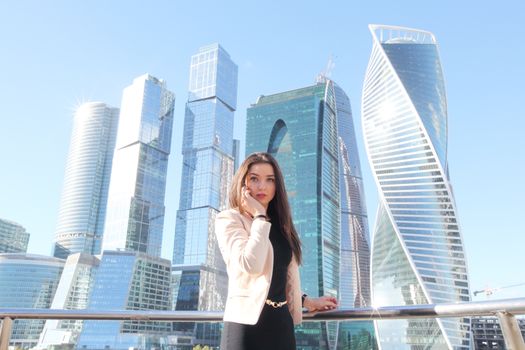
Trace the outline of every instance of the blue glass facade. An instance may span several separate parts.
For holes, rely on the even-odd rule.
[[[65,263],[55,295],[51,304],[51,309],[61,309],[78,310],[87,308],[94,280],[100,260],[94,256],[82,253],[70,254]],[[82,329],[83,321],[79,320],[47,320],[41,334],[37,348],[44,349],[54,345],[55,346],[70,344],[69,346],[75,345]]]
[[[447,156],[447,113],[444,81],[435,37],[431,33],[407,28],[380,26],[371,26],[374,44],[363,87],[362,120],[368,156],[381,197],[375,229],[372,253],[372,297],[374,305],[404,305],[470,301],[466,260],[457,215],[457,211],[448,174]],[[457,319],[378,321],[376,325],[382,349],[470,349],[470,319]]]
[[[267,151],[273,154],[281,166],[291,207],[295,226],[300,235],[303,248],[303,264],[300,269],[302,288],[305,293],[312,295],[332,295],[339,298],[340,288],[340,218],[341,212],[339,190],[339,175],[337,113],[334,84],[330,81],[308,87],[268,96],[262,96],[247,110],[246,143],[246,154],[258,151]],[[338,325],[334,322],[327,323],[306,323],[296,329],[298,349],[336,349]]]
[[[240,165],[240,140],[236,139],[234,139],[233,142],[233,151],[232,149],[234,160],[234,173],[236,172]]]
[[[182,151],[183,161],[179,209],[177,215],[173,259],[173,287],[177,296],[174,306],[176,310],[223,310],[227,291],[227,278],[224,263],[218,249],[214,232],[214,223],[216,214],[225,208],[234,167],[234,149],[233,130],[237,91],[237,67],[228,54],[219,44],[203,46],[191,59],[189,89],[189,97],[186,105]],[[204,325],[197,325],[194,330],[192,325],[177,325],[176,329],[201,339],[194,340],[198,343],[214,345],[218,342],[218,324],[210,328]]]
[[[171,276],[171,265],[168,260],[160,259],[165,208],[164,203],[168,157],[170,152],[175,95],[167,89],[164,81],[147,74],[137,78],[123,92],[121,108],[108,196],[107,212],[102,245],[103,255],[93,286],[93,290],[89,303],[90,309],[170,310],[171,306],[170,282]],[[130,321],[105,323],[85,322],[77,347],[91,348],[108,347],[126,349],[130,347],[145,348],[159,346],[162,336],[171,331],[171,324],[166,323]]]
[[[26,229],[22,226],[12,221],[0,219],[0,253],[26,253],[30,235],[30,234],[26,232]]]
[[[167,165],[171,142],[174,103],[175,99],[174,94],[166,89],[165,82],[147,74],[135,79],[132,85],[126,88],[123,94],[115,152],[108,197],[107,211],[102,250],[124,250],[144,252],[153,256],[160,256],[165,211],[164,202],[166,182]]]
[[[368,222],[363,182],[352,113],[349,98],[341,87],[334,83],[337,117],[339,160],[339,178],[341,217],[340,289],[339,298],[339,304],[341,308],[348,308],[370,306],[370,246]],[[340,322],[336,349],[377,349],[377,342],[373,322],[357,322]]]
[[[64,184],[60,206],[53,255],[65,259],[70,254],[76,253],[99,254],[106,214],[107,198],[118,124],[118,108],[112,108],[101,102],[90,102],[82,105],[75,112],[69,152],[65,171]]]
[[[29,254],[6,253],[0,255],[0,308],[49,308],[58,285],[64,265],[64,260],[51,257]],[[9,344],[18,348],[27,349],[34,347],[37,343],[44,326],[45,320],[15,320]]]
[[[102,256],[101,262],[96,276],[88,309],[109,310],[171,310],[170,282],[171,272],[171,264],[169,260],[159,258],[136,252],[119,252],[105,251]],[[84,326],[77,345],[77,349],[126,349],[133,348],[148,349],[154,347],[159,348],[163,338],[171,331],[171,324],[166,322],[128,321],[85,321]]]
[[[370,251],[368,222],[363,182],[350,102],[348,97],[341,87],[334,83],[334,87],[337,113],[338,143],[339,153],[339,180],[341,211],[341,262],[340,281],[341,285],[339,303],[342,308],[362,307],[370,305]]]

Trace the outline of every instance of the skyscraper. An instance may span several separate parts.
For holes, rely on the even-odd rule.
[[[380,195],[380,199],[372,249],[372,297],[374,305],[404,305],[469,301],[469,289],[467,266],[447,164],[447,109],[444,80],[436,40],[432,33],[408,28],[370,25],[374,43],[364,82],[362,101],[362,122],[368,157]],[[470,345],[470,319],[438,319],[378,321],[376,325],[382,349],[398,349],[431,348],[468,349]]]
[[[174,102],[174,94],[166,89],[166,82],[146,74],[135,79],[132,85],[124,89],[108,197],[107,212],[102,247],[103,255],[93,283],[93,290],[87,309],[169,310],[171,306],[170,286],[171,268],[169,260],[160,258],[165,209],[164,205],[167,165],[171,142]],[[162,339],[171,329],[171,324],[154,322],[109,322],[108,324],[85,321],[77,347],[96,348],[107,346],[113,348],[146,347],[158,347]]]
[[[123,95],[109,192],[102,250],[124,250],[144,252],[153,256],[160,256],[165,210],[164,203],[167,166],[171,142],[174,102],[175,98],[173,93],[167,90],[165,82],[150,75],[146,74],[135,79],[132,85],[125,88]]]
[[[303,264],[300,269],[302,290],[309,295],[330,295],[339,297],[340,289],[340,278],[341,210],[340,201],[337,115],[336,96],[333,82],[328,80],[308,87],[267,96],[262,96],[247,110],[246,139],[246,154],[258,151],[266,151],[274,155],[281,166],[292,211],[295,226],[301,238],[303,249]],[[336,349],[338,328],[336,322],[325,322],[321,323],[306,323],[296,330],[298,348]]]
[[[341,208],[341,269],[340,273],[341,283],[339,303],[340,307],[347,308],[368,306],[370,302],[370,273],[369,269],[370,257],[370,251],[368,222],[363,182],[350,101],[343,89],[334,82],[338,134],[339,174],[339,188]]]
[[[240,165],[241,161],[240,156],[240,140],[236,139],[234,139],[233,142],[233,147],[232,152],[234,159],[234,173],[235,173]]]
[[[338,299],[340,308],[349,308],[370,306],[370,243],[366,205],[363,182],[350,100],[342,88],[334,82],[338,134],[339,166],[339,188],[341,211],[340,293]],[[339,329],[337,349],[377,349],[373,322],[352,322],[339,322]],[[320,81],[327,80],[320,75]]]
[[[223,310],[227,291],[227,281],[226,270],[216,241],[214,225],[216,214],[225,208],[228,192],[233,175],[234,161],[233,119],[237,101],[237,66],[231,59],[229,54],[218,44],[201,47],[191,58],[189,93],[184,122],[184,134],[182,144],[183,163],[179,209],[177,215],[173,253],[173,269],[176,293],[176,310]]]
[[[506,348],[505,340],[499,319],[496,317],[472,317],[473,349],[479,350],[502,349]],[[516,318],[520,330],[521,336],[525,339],[525,318]]]
[[[52,257],[30,254],[6,253],[0,255],[0,308],[49,308],[58,285],[64,264],[64,260]],[[29,349],[36,345],[45,322],[45,320],[15,320],[13,326],[9,344],[19,349]]]
[[[80,252],[91,254],[99,254],[106,212],[107,197],[118,123],[118,108],[112,108],[101,102],[89,102],[82,105],[76,110],[74,118],[69,153],[66,166],[63,191],[60,205],[58,222],[55,234],[55,242],[53,256],[66,259],[69,254]]]
[[[0,219],[0,253],[26,253],[30,234],[26,232],[26,229],[22,226],[12,221]]]

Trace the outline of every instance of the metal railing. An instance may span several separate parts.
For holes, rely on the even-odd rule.
[[[525,350],[525,344],[515,315],[525,315],[525,298],[451,304],[431,304],[425,305],[373,307],[345,309],[314,313],[304,313],[304,322],[321,321],[353,321],[425,318],[465,317],[476,316],[498,316],[507,349],[512,350]],[[8,350],[13,320],[20,319],[87,320],[119,320],[152,321],[201,322],[222,322],[222,312],[188,311],[148,311],[126,310],[68,310],[46,309],[11,309],[5,308],[0,310],[0,318],[3,322],[0,331],[0,350]]]

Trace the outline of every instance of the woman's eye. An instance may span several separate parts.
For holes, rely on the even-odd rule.
[[[258,180],[256,177],[252,177],[251,176],[250,181],[255,182],[259,181]]]

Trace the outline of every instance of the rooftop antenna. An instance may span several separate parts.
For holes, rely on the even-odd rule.
[[[333,59],[333,55],[331,53],[330,55],[327,64],[324,70],[319,73],[316,78],[316,83],[324,83],[328,80],[330,79],[333,70],[335,66],[335,63]]]

